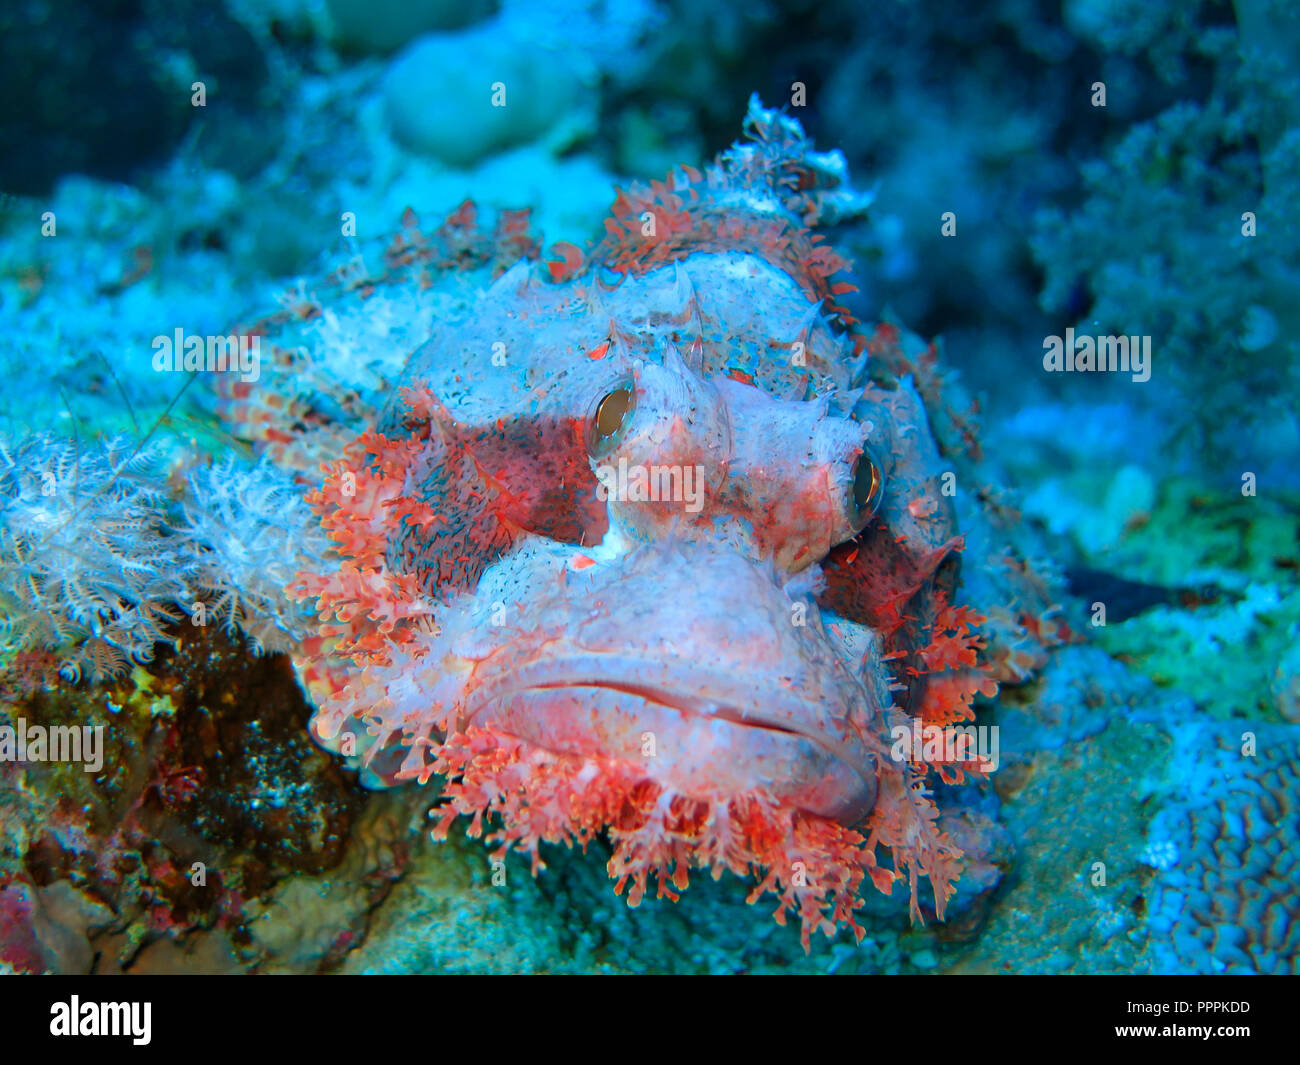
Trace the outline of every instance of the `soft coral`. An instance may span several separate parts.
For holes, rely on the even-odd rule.
[[[167,638],[163,628],[178,617],[173,590],[185,564],[176,551],[180,543],[163,528],[159,506],[165,482],[160,448],[147,446],[136,448],[117,438],[82,448],[73,440],[40,433],[16,445],[0,442],[0,478],[0,626],[6,643],[16,650],[42,646],[66,649],[60,673],[73,681],[86,674],[94,679],[121,673],[129,660],[148,661],[155,643]]]

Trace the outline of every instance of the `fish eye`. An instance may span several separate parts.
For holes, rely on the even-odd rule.
[[[619,382],[595,403],[588,421],[588,445],[590,453],[597,455],[607,452],[615,445],[630,422],[635,408],[635,383],[630,377]]]
[[[868,451],[864,450],[855,461],[852,476],[852,497],[854,510],[860,524],[864,525],[876,512],[883,496],[884,478],[880,467]]]

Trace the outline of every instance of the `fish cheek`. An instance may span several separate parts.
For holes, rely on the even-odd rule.
[[[605,504],[597,498],[597,481],[589,465],[580,427],[574,419],[520,418],[500,421],[483,430],[460,427],[453,438],[441,444],[442,452],[416,493],[439,519],[428,529],[405,523],[390,548],[389,563],[400,571],[415,573],[424,592],[444,596],[474,588],[483,570],[527,532],[574,545],[599,543],[609,526]]]
[[[527,531],[564,543],[590,545],[601,542],[609,526],[606,503],[597,495],[599,483],[590,465],[581,420],[562,419],[543,423],[535,422],[524,440],[533,446],[520,448],[517,472],[509,477],[510,491],[525,504],[516,518],[518,525]]]

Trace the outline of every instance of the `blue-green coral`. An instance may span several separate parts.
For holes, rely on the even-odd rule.
[[[1117,135],[1105,155],[1083,167],[1085,201],[1073,211],[1054,208],[1040,213],[1032,243],[1046,275],[1040,301],[1049,312],[1070,313],[1081,285],[1090,303],[1081,330],[1153,337],[1155,373],[1178,382],[1194,402],[1171,405],[1186,428],[1238,452],[1244,442],[1230,431],[1246,411],[1296,437],[1294,410],[1286,397],[1296,393],[1300,327],[1300,225],[1293,208],[1300,194],[1300,10],[1279,0],[1244,0],[1237,4],[1237,27],[1221,23],[1222,10],[1208,4],[1152,6],[1111,0],[1093,0],[1068,6],[1075,28],[1109,54],[1146,61],[1157,74],[1155,97],[1168,100],[1164,109]],[[1116,76],[1106,90],[1114,96],[1136,91],[1129,65],[1111,64]]]

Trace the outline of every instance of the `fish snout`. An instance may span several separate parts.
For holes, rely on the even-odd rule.
[[[760,557],[771,559],[779,570],[794,574],[822,560],[833,547],[859,535],[879,508],[885,489],[884,467],[869,439],[874,430],[871,424],[829,414],[825,403],[776,399],[753,387],[723,379],[718,386],[735,427],[727,479],[718,496],[718,507],[750,529]]]
[[[600,390],[586,418],[586,438],[591,464],[599,484],[598,495],[608,503],[611,518],[643,540],[657,539],[708,511],[725,478],[731,451],[731,425],[727,410],[713,385],[681,364],[679,356],[668,367],[644,362]]]

